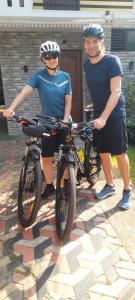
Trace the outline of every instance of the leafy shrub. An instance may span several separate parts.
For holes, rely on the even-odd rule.
[[[127,108],[127,129],[128,133],[129,143],[135,143],[135,80],[131,81],[130,81],[125,91],[126,104]]]

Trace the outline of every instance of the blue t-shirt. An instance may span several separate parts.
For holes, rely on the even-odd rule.
[[[117,76],[123,76],[122,68],[120,60],[117,56],[111,55],[105,55],[100,61],[95,64],[92,64],[88,59],[84,64],[84,69],[86,73],[86,77],[87,83],[91,96],[94,108],[94,117],[96,118],[100,116],[100,115],[103,111],[109,98],[111,93],[110,88],[110,79]],[[122,93],[122,91],[118,102],[111,114],[110,117],[125,117],[126,114],[125,109],[125,99]]]
[[[47,115],[50,116],[58,118],[63,118],[64,116],[65,104],[65,95],[72,95],[70,76],[68,73],[58,70],[55,75],[49,75],[47,71],[48,70],[43,69],[38,71],[33,74],[31,78],[26,84],[34,89],[37,88],[38,90],[39,95],[42,109],[42,113]]]

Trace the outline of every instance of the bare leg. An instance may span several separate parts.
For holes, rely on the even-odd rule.
[[[53,164],[54,158],[52,157],[43,157],[42,159],[42,163],[44,175],[46,180],[46,184],[50,184],[53,183]]]
[[[114,185],[113,180],[112,166],[111,155],[108,153],[100,153],[100,156],[102,165],[106,180],[106,183],[111,186],[113,186]]]
[[[116,156],[118,164],[118,167],[120,171],[124,184],[124,188],[125,190],[129,190],[130,188],[130,181],[129,166],[129,161],[127,153],[122,153],[124,154],[118,155]]]

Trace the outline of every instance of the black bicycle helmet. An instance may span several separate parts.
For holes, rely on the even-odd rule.
[[[103,39],[104,37],[104,31],[102,27],[98,24],[90,24],[88,25],[87,25],[84,27],[82,35],[83,39],[91,37],[95,37],[99,39]]]

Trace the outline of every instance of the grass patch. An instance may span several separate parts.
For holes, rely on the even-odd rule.
[[[134,185],[135,183],[135,146],[129,145],[128,150],[128,155],[130,163],[130,171],[131,179]],[[112,157],[112,162],[113,166],[117,166],[117,161],[115,156]]]
[[[131,178],[134,185],[135,183],[135,145],[133,146],[129,145],[128,153],[130,164],[130,170]]]

